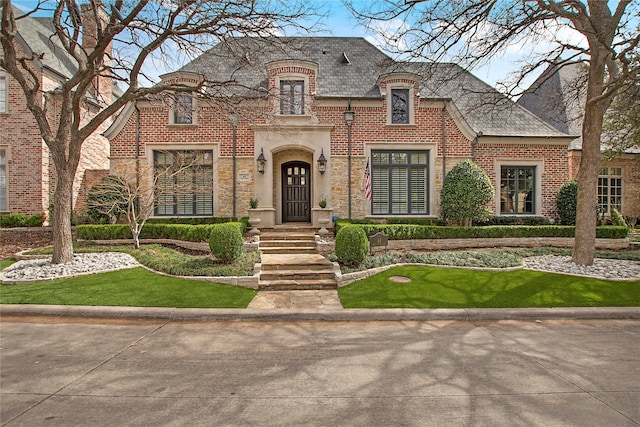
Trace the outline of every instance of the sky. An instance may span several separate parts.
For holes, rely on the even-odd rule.
[[[321,9],[326,15],[322,20],[320,24],[321,31],[318,35],[325,36],[363,37],[378,47],[383,46],[373,32],[360,25],[343,4],[342,0],[308,0],[322,4]],[[477,77],[494,87],[508,78],[510,74],[520,68],[518,60],[521,56],[518,51],[521,47],[516,46],[503,56],[493,58],[481,67],[470,70]],[[18,7],[24,10],[30,10],[37,4],[37,0],[14,0],[13,3]],[[174,70],[159,70],[155,74],[159,75]],[[531,83],[535,77],[535,75],[525,82],[525,86]],[[371,0],[355,0],[364,4]],[[390,24],[401,25],[401,21]]]

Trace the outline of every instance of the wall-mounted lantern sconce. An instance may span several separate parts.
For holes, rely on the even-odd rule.
[[[264,173],[265,171],[265,166],[267,161],[264,155],[263,149],[261,149],[261,152],[257,159],[257,168],[259,173]]]
[[[323,153],[323,149],[322,148],[321,154],[318,159],[317,161],[318,163],[318,169],[321,174],[323,174],[326,172],[327,160]]]

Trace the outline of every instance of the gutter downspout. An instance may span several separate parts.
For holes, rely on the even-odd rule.
[[[446,149],[445,140],[446,142],[445,133],[445,112],[447,105],[446,99],[443,103],[443,107],[441,111],[441,137],[442,159],[442,180],[443,184],[446,174]]]
[[[136,190],[139,194],[140,184],[140,157],[139,153],[140,145],[140,137],[141,117],[140,110],[137,103],[137,99],[134,102],[134,107],[136,111],[136,149],[135,154],[136,176]],[[139,213],[139,199],[140,198],[136,197],[135,202],[135,208]]]
[[[352,185],[351,181],[352,171],[352,161],[351,132],[351,128],[352,124],[347,122],[348,128],[348,218],[351,219],[352,215]],[[348,110],[351,111],[351,101],[349,98],[348,103]]]
[[[233,131],[232,140],[233,138],[232,155],[232,172],[233,176],[232,181],[232,195],[233,199],[232,216],[237,219],[236,205],[237,205],[237,181],[236,177],[237,159],[236,150],[237,152],[237,128],[238,124],[234,122],[232,125]]]

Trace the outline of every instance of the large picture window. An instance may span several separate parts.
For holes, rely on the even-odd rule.
[[[515,166],[502,166],[501,171],[500,198],[501,214],[535,214],[535,177],[536,168],[532,166],[521,167]]]
[[[155,206],[154,215],[159,216],[213,216],[213,157],[211,151],[198,150],[196,151],[154,151],[154,172],[157,182],[155,190]]]
[[[280,114],[285,115],[304,115],[304,80],[282,80],[280,83],[280,93],[281,97],[280,102]]]
[[[609,167],[611,168],[601,168],[598,179],[598,201],[601,213],[604,214],[610,214],[613,207],[620,212],[622,209],[622,168]]]
[[[0,148],[0,211],[6,211],[8,203],[7,202],[7,150],[4,148]]]
[[[409,89],[391,89],[391,124],[410,124],[410,94]]]
[[[429,204],[428,183],[428,151],[373,151],[371,164],[372,196],[372,215],[425,215],[429,214],[428,208]]]

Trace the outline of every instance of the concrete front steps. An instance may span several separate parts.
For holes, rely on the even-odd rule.
[[[259,249],[262,253],[258,290],[264,291],[293,290],[332,290],[337,289],[336,275],[333,264],[317,252],[315,229],[308,227],[280,227],[276,229],[261,231]]]

